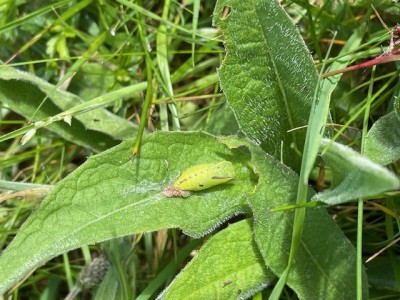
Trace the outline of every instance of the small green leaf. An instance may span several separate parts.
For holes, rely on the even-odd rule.
[[[247,298],[274,281],[276,277],[272,272],[264,267],[262,260],[256,250],[253,238],[252,229],[248,221],[241,221],[228,227],[211,238],[200,250],[193,259],[177,277],[170,287],[159,296],[159,299],[215,299],[217,294],[219,299],[230,299]]]
[[[365,144],[365,150],[364,154],[368,157],[373,161],[379,164],[384,165],[395,162],[400,159],[400,122],[394,111],[387,115],[380,118],[372,127],[369,131],[366,137]]]
[[[4,65],[0,67],[0,101],[29,120],[33,117],[33,121],[38,121],[53,117],[73,107],[87,104],[84,100],[71,93],[58,89],[54,86],[35,76]],[[71,126],[63,122],[55,122],[45,128],[55,132],[64,138],[74,143],[89,147],[97,151],[101,151],[109,148],[117,144],[116,139],[122,139],[132,136],[137,130],[133,124],[111,113],[104,108],[89,111],[83,114],[79,114],[75,116]],[[115,91],[109,95],[104,95],[99,100],[111,96],[115,99],[119,99],[124,96]],[[47,95],[48,99],[42,104]]]
[[[333,176],[336,176],[332,189],[316,194],[311,201],[320,201],[332,205],[334,205],[358,199],[373,196],[388,191],[400,188],[400,179],[387,169],[372,161],[366,157],[346,146],[337,143],[333,143],[328,139],[322,139],[321,148],[328,146],[327,150],[323,157],[329,167],[332,168]]]

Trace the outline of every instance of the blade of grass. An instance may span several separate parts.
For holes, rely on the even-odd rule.
[[[194,67],[195,63],[195,39],[197,30],[199,13],[200,4],[200,0],[195,0],[193,3],[193,11],[192,30],[192,64]]]
[[[147,88],[144,102],[141,114],[141,118],[138,132],[133,149],[132,154],[132,161],[134,160],[139,150],[145,126],[147,122],[148,112],[152,102],[153,96],[153,71],[152,60],[149,54],[146,30],[146,24],[144,20],[144,17],[141,11],[137,11],[138,21],[138,31],[140,39],[144,52],[146,68],[147,84]]]
[[[64,269],[68,285],[69,290],[71,291],[74,287],[74,283],[72,277],[73,277],[72,274],[71,267],[68,255],[69,254],[65,253],[63,255],[63,259]]]
[[[330,98],[321,98],[318,102],[318,96],[320,89],[321,79],[319,78],[314,95],[307,131],[302,160],[298,186],[296,204],[300,206],[306,203],[307,201],[308,178],[317,155],[318,148],[324,132],[324,124],[328,118]],[[306,207],[301,207],[296,209],[293,224],[293,229],[289,257],[286,269],[280,277],[269,298],[271,300],[278,300],[287,281],[288,276],[296,254],[300,244],[302,235],[306,211]],[[326,56],[328,56],[332,47],[333,43],[331,43]],[[325,63],[321,69],[320,75],[325,66]]]
[[[296,204],[302,208],[296,209],[295,214],[291,246],[287,267],[279,279],[269,299],[278,300],[286,282],[292,264],[301,241],[306,209],[303,205],[307,202],[308,179],[314,164],[324,132],[325,125],[329,115],[329,105],[331,95],[341,76],[336,75],[329,81],[323,81],[321,89],[317,88],[320,86],[320,79],[315,92],[309,122],[303,154],[297,196]],[[357,48],[361,41],[364,29],[362,27],[351,36],[342,51],[346,53],[351,49]],[[331,69],[339,68],[349,62],[349,58],[345,58],[331,65]],[[333,43],[331,43],[327,53],[328,58]],[[322,76],[326,61],[325,60],[320,73]],[[318,102],[318,94],[320,94],[320,98]]]
[[[163,130],[168,130],[168,113],[166,110],[167,106],[171,112],[171,119],[175,132],[180,130],[179,118],[178,120],[177,113],[176,105],[174,102],[174,93],[172,86],[171,76],[169,68],[168,53],[168,46],[167,29],[163,22],[159,25],[159,30],[157,33],[157,61],[161,76],[163,85],[166,93],[174,103],[167,103],[169,104],[160,106],[160,118],[162,115],[163,119],[162,122],[164,126]],[[162,16],[163,19],[167,19],[168,17],[170,6],[170,1],[168,0],[164,2],[164,6]]]
[[[30,183],[17,182],[4,180],[0,180],[0,190],[4,190],[23,191],[37,188],[41,188],[48,189],[52,187],[51,185],[47,185]]]
[[[363,225],[364,200],[365,199],[360,198],[358,201],[357,224],[357,299],[362,300],[363,294],[362,284],[363,280],[363,276],[362,272],[363,268],[362,241]],[[362,133],[361,146],[361,154],[364,153],[366,137],[368,132],[368,123],[370,115],[371,102],[367,101],[365,108]],[[376,66],[373,66],[371,76],[368,92],[368,98],[372,98]]]
[[[107,249],[108,258],[109,258],[114,266],[119,280],[118,281],[120,285],[122,300],[126,300],[133,299],[133,291],[130,287],[130,284],[127,272],[126,271],[126,261],[123,260],[123,252],[121,248],[122,244],[120,239],[113,239],[110,240],[106,249]]]
[[[311,37],[313,41],[317,56],[320,61],[322,61],[322,53],[319,44],[318,39],[315,32],[315,26],[311,10],[311,6],[309,2],[307,1],[303,2],[305,3],[307,15],[308,21],[309,19]]]

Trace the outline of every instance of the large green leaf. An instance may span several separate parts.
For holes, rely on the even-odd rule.
[[[302,150],[305,138],[305,130],[296,130],[288,133],[288,130],[307,125],[314,91],[318,81],[315,66],[302,38],[288,16],[275,0],[267,1],[219,0],[216,6],[214,16],[214,23],[221,29],[225,39],[226,57],[219,71],[221,85],[230,105],[233,109],[242,131],[270,154],[277,158],[283,157],[283,162],[296,170],[299,169],[301,158],[295,150]],[[230,9],[229,16],[223,16],[226,7]]]
[[[159,132],[145,137],[139,158],[133,166],[130,161],[131,140],[91,158],[67,178],[60,182],[39,208],[22,227],[18,234],[0,258],[0,292],[4,292],[35,267],[39,266],[56,255],[83,245],[144,231],[151,231],[164,228],[179,227],[192,236],[198,237],[208,233],[226,219],[240,212],[248,211],[247,200],[255,217],[255,241],[267,267],[279,276],[285,268],[290,245],[290,236],[293,212],[270,212],[272,208],[292,203],[295,196],[298,178],[290,169],[263,152],[260,148],[239,138],[227,137],[218,139],[203,133],[171,133]],[[323,209],[308,210],[301,247],[287,282],[301,298],[333,297],[342,298],[343,293],[352,295],[354,291],[355,250]],[[163,188],[173,182],[182,171],[195,164],[229,160],[234,164],[236,175],[235,181],[194,193],[188,198],[166,198],[162,192]],[[229,273],[221,270],[218,274],[224,277],[234,276],[237,280],[236,284],[247,289],[259,287],[265,283],[265,277],[258,271],[255,277],[245,283],[237,264]],[[219,241],[206,251],[225,253],[227,261],[234,258],[233,252],[230,256]],[[242,260],[251,261],[251,267],[259,271],[262,265],[254,264],[255,252],[250,251]],[[232,246],[233,251],[241,252],[239,243]],[[224,240],[226,235],[240,233],[227,231],[221,234]],[[206,259],[199,259],[198,264],[207,264]],[[178,291],[182,284],[178,278],[176,282]],[[250,148],[251,156],[242,147]],[[188,274],[192,274],[194,269],[190,266]],[[233,292],[227,287],[226,293]],[[205,281],[205,286],[209,286],[209,281]],[[199,287],[197,292],[203,293]],[[225,144],[233,149],[228,149]]]
[[[311,199],[314,201],[320,201],[332,205],[334,205],[362,198],[374,196],[387,191],[395,190],[400,188],[400,182],[399,178],[387,169],[348,147],[337,143],[333,143],[328,139],[322,139],[321,148],[328,147],[325,153],[322,155],[328,166],[332,168],[334,179],[332,189],[317,194]]]
[[[234,299],[247,297],[255,293],[259,290],[272,283],[276,278],[272,271],[265,268],[254,243],[253,238],[252,229],[248,221],[241,221],[228,227],[213,237],[203,246],[199,252],[178,276],[168,289],[158,298],[163,299],[215,299],[217,294],[219,299]]]
[[[44,120],[55,116],[74,107],[81,105],[84,112],[85,101],[75,95],[65,91],[58,89],[54,86],[35,76],[4,65],[0,67],[0,101],[7,105],[10,109],[34,121]],[[74,116],[71,126],[64,122],[55,122],[45,128],[54,131],[62,137],[74,143],[92,148],[96,151],[101,151],[109,148],[117,144],[119,140],[130,137],[137,131],[137,127],[128,121],[113,114],[105,109],[101,108]],[[103,97],[113,98],[117,100],[125,96],[131,95],[136,87],[132,87],[132,89],[111,94]],[[138,86],[137,92],[145,87]],[[98,102],[102,102],[102,97],[99,97]],[[41,106],[42,101],[47,97],[45,102]]]
[[[212,136],[202,133],[172,133],[158,132],[144,138],[140,156],[132,166],[130,150],[133,141],[129,140],[107,151],[92,157],[65,179],[61,181],[20,229],[17,235],[0,258],[0,293],[9,288],[34,268],[40,266],[54,256],[86,244],[91,244],[112,238],[140,232],[177,227],[181,228],[188,234],[195,237],[205,235],[228,218],[244,210],[245,197],[253,190],[257,181],[248,164],[250,156],[238,150],[231,151]],[[166,198],[162,192],[164,187],[174,182],[182,171],[195,164],[216,162],[229,159],[234,165],[236,176],[234,181],[199,192],[195,192],[188,198]]]
[[[395,162],[400,159],[400,121],[397,116],[395,112],[392,112],[387,115],[380,118],[372,127],[369,131],[366,137],[365,144],[365,149],[364,154],[372,160],[377,163],[384,165]]]
[[[297,294],[300,299],[356,299],[356,253],[354,247],[324,209],[307,209],[301,242],[294,263],[291,268],[287,283]],[[262,151],[256,145],[240,140],[235,141],[223,139],[231,147],[247,146],[251,152],[254,170],[259,177],[259,181],[255,193],[249,196],[248,200],[254,215],[255,222],[254,227],[254,238],[267,266],[279,277],[285,269],[289,255],[294,215],[294,211],[271,211],[271,209],[295,203],[298,180],[298,176],[290,169]],[[364,294],[368,293],[366,277],[364,273]]]

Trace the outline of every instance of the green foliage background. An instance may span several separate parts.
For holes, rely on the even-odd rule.
[[[350,299],[398,295],[397,281],[398,263],[396,245],[374,262],[372,270],[387,268],[385,280],[377,280],[378,272],[366,272],[362,261],[397,238],[397,218],[399,139],[398,71],[394,63],[321,79],[319,73],[341,69],[360,59],[379,55],[391,37],[373,17],[379,13],[391,29],[400,13],[399,5],[391,1],[360,1],[337,3],[305,3],[301,1],[237,1],[233,0],[165,2],[98,1],[86,0],[29,3],[9,1],[0,4],[0,24],[2,59],[0,74],[2,177],[0,188],[20,192],[0,196],[1,245],[5,250],[0,257],[0,292],[16,297],[30,295],[53,298],[87,292],[78,279],[83,257],[88,265],[95,250],[105,254],[112,265],[106,274],[96,274],[102,280],[92,297],[112,299],[174,299],[253,298]],[[196,164],[223,161],[233,162],[236,175],[234,180],[196,193],[187,198],[166,198],[163,192],[184,170]],[[136,160],[131,160],[132,146],[146,123],[146,129]],[[21,286],[15,286],[38,266],[37,271]],[[188,264],[190,252],[200,250]],[[330,30],[338,31],[334,40]]]

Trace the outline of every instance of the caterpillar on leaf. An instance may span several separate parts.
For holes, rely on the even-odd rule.
[[[185,170],[172,185],[165,188],[163,192],[166,197],[189,197],[191,191],[197,191],[206,189],[226,182],[234,178],[235,176],[234,168],[232,163],[228,161],[223,161],[215,163],[206,163],[193,166]]]

